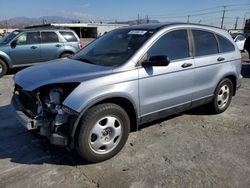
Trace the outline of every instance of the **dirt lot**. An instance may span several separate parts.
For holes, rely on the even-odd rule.
[[[97,187],[129,187],[133,188],[148,187],[250,187],[250,63],[246,63],[243,67],[243,71],[244,79],[241,87],[228,110],[224,113],[219,115],[210,115],[206,113],[205,109],[198,109],[183,113],[170,118],[147,125],[139,131],[131,134],[125,148],[115,157],[107,161],[96,164],[87,164],[80,159],[74,152],[68,152],[63,149],[51,146],[48,141],[34,136],[27,132],[18,122],[10,105],[10,101],[12,90],[12,79],[13,75],[8,75],[0,79],[0,187]]]

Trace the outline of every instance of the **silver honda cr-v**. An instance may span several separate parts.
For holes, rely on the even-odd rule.
[[[56,145],[65,146],[72,149],[76,148],[80,155],[86,160],[93,162],[103,161],[117,154],[125,144],[130,131],[137,130],[141,124],[165,117],[169,115],[205,104],[215,113],[221,113],[227,109],[240,84],[241,77],[241,54],[227,31],[218,28],[200,25],[175,23],[167,24],[156,24],[142,25],[123,28],[112,31],[97,39],[71,58],[57,60],[49,63],[28,68],[15,75],[15,89],[12,101],[21,122],[29,129],[49,138],[51,143]]]

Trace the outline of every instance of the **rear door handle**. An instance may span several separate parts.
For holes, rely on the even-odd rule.
[[[61,45],[59,44],[57,44],[56,47],[61,47]]]
[[[36,47],[38,46],[32,46],[29,48],[34,49],[38,48]]]
[[[222,57],[218,57],[217,60],[217,61],[221,62],[219,61],[224,61],[226,59]]]
[[[180,67],[185,68],[192,66],[192,63],[183,63],[185,64],[181,64],[183,65]]]

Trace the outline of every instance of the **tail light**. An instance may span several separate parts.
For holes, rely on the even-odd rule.
[[[81,49],[83,48],[83,44],[82,43],[78,43],[78,48]]]

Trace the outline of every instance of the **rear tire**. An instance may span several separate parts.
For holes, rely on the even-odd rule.
[[[3,60],[0,59],[0,78],[6,74],[8,69],[8,68],[6,64]]]
[[[72,55],[74,54],[72,53],[68,53],[66,52],[62,54],[61,53],[60,58],[66,58],[71,56]]]
[[[100,162],[108,159],[114,156],[122,149],[126,142],[129,135],[130,129],[130,121],[128,116],[125,110],[119,106],[115,104],[109,103],[105,103],[93,107],[88,110],[83,116],[81,121],[81,125],[78,138],[78,143],[77,148],[78,152],[82,158],[90,162]]]
[[[221,81],[216,88],[214,95],[214,99],[213,100],[209,105],[212,112],[212,113],[217,114],[224,112],[228,107],[230,105],[233,93],[233,88],[234,88],[233,84],[231,80],[226,78]]]

